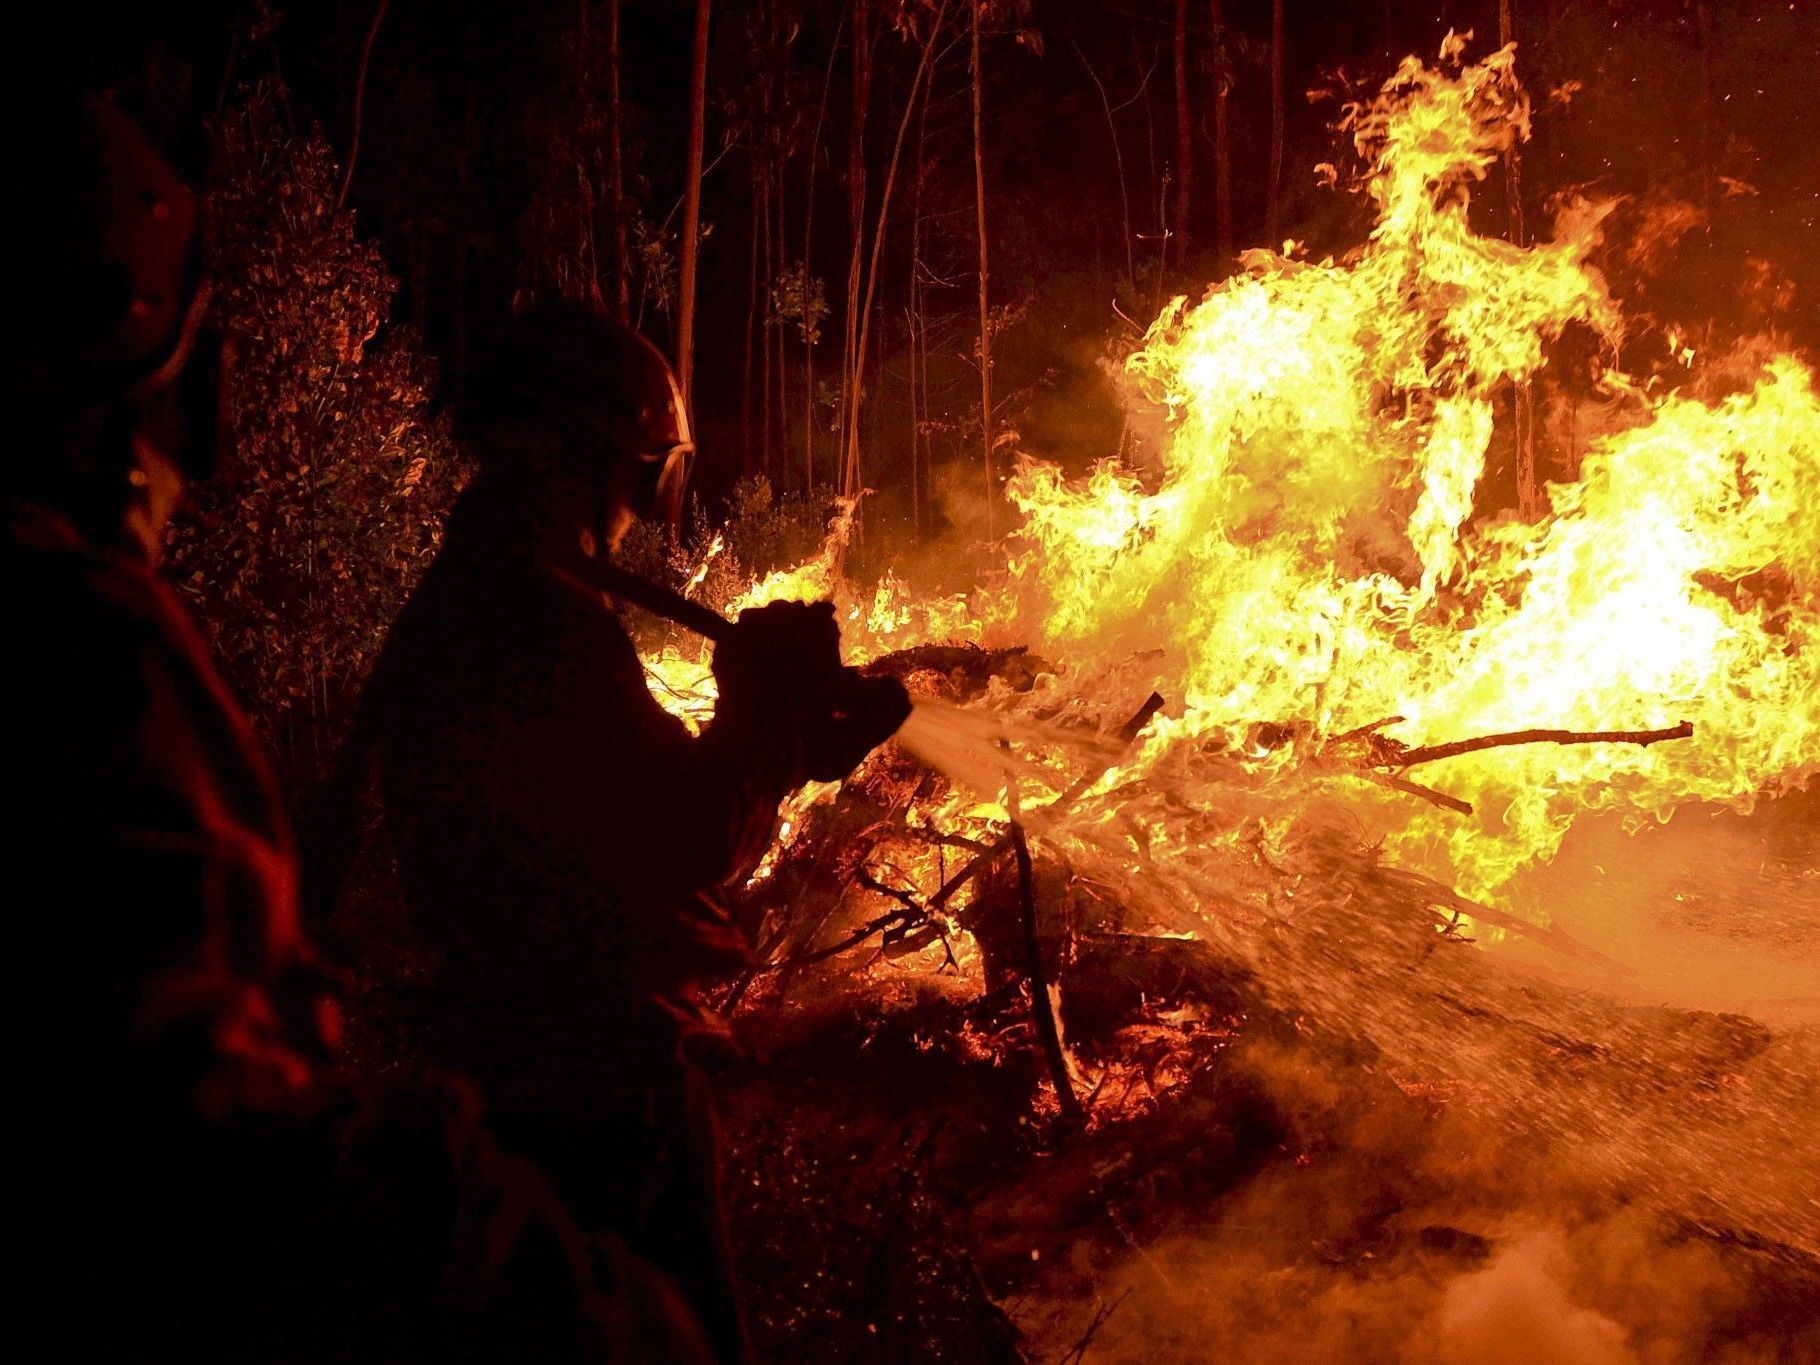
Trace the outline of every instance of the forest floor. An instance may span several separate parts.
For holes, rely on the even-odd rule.
[[[1020,987],[988,992],[977,973],[909,966],[862,946],[791,976],[786,994],[761,978],[734,1016],[754,1061],[720,1081],[725,1194],[761,1358],[786,1361],[1386,1362],[1794,1365],[1820,1359],[1820,1177],[1800,1114],[1820,1112],[1820,1028],[1707,1009],[1621,1002],[1500,966],[1467,942],[1404,960],[1372,981],[1422,980],[1421,1010],[1384,1017],[1422,1021],[1462,1054],[1454,1068],[1425,1076],[1393,1052],[1271,1002],[1211,944],[1128,935],[1079,943],[1060,1009],[1086,1119],[1063,1115]],[[408,934],[372,935],[403,924],[399,908],[373,887],[364,920],[373,965],[358,1015],[365,1036],[397,1056],[432,981]],[[1788,870],[1754,896],[1813,896]],[[1806,900],[1784,904],[1782,923],[1818,925]],[[1711,870],[1692,854],[1676,879]]]
[[[1059,1117],[1034,1039],[996,1036],[959,982],[927,977],[886,982],[865,973],[822,982],[807,998],[758,1022],[764,1065],[725,1091],[728,1198],[759,1345],[767,1359],[951,1361],[1456,1361],[1811,1361],[1820,1345],[1820,1260],[1744,1231],[1555,1187],[1547,1169],[1487,1172],[1480,1150],[1506,1146],[1437,1096],[1415,1093],[1372,1059],[1276,1020],[1161,1019],[1133,1023],[1107,1044],[1158,1063],[1120,1071],[1119,1094],[1100,1093],[1085,1128]],[[1716,1025],[1701,1050],[1729,1056],[1754,1045],[1747,1020]],[[1684,1029],[1678,1012],[1656,1011],[1653,1028]]]

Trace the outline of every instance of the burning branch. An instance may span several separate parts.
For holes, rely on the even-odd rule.
[[[1381,733],[1386,727],[1403,722],[1402,716],[1392,716],[1335,736],[1321,744],[1316,761],[1343,767],[1374,784],[1409,795],[1461,814],[1473,814],[1473,806],[1468,802],[1400,775],[1414,766],[1487,749],[1545,743],[1568,745],[1603,743],[1628,743],[1646,747],[1662,741],[1689,738],[1695,733],[1691,721],[1662,729],[1589,731],[1536,728],[1504,732],[1434,745],[1411,747]]]
[[[1627,743],[1645,747],[1658,742],[1693,737],[1693,723],[1684,721],[1673,727],[1652,730],[1576,731],[1556,729],[1531,729],[1507,732],[1436,745],[1402,749],[1394,765],[1403,768],[1485,749],[1543,743],[1564,744]],[[1396,745],[1395,740],[1384,740],[1386,744]]]

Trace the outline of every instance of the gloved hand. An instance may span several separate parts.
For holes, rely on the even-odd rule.
[[[742,719],[777,713],[796,706],[805,695],[829,690],[842,670],[839,633],[833,602],[776,602],[741,612],[729,637],[716,646],[711,664],[719,695],[717,712]]]
[[[870,751],[892,735],[909,714],[909,696],[897,680],[868,678],[841,664],[834,604],[779,602],[742,612],[730,637],[716,647],[713,669],[720,695],[716,716],[751,733],[789,742],[795,754],[796,780],[836,780],[847,775]]]
[[[821,704],[802,730],[804,770],[809,779],[834,782],[848,775],[872,750],[896,733],[910,713],[911,705],[907,691],[899,680],[887,677],[871,678],[851,668],[843,668],[833,687],[821,698]]]

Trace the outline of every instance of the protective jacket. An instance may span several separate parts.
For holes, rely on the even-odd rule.
[[[742,960],[742,945],[714,894],[763,854],[781,798],[800,781],[798,745],[782,730],[711,724],[699,739],[655,701],[629,633],[604,598],[539,565],[522,530],[476,488],[451,519],[442,551],[394,627],[363,704],[380,708],[378,755],[387,819],[418,931],[439,953],[437,1028],[450,1055],[479,1067],[493,1094],[574,1084],[582,1077],[636,1080],[652,1066],[667,1067],[698,1014],[693,998],[703,979]]]

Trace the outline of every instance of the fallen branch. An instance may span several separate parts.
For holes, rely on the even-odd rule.
[[[1483,923],[1533,939],[1569,957],[1616,972],[1629,974],[1629,968],[1559,929],[1543,925],[1470,899],[1431,879],[1421,878],[1426,899],[1435,907],[1446,906],[1456,922],[1459,915],[1463,914]]]
[[[1466,815],[1472,814],[1475,810],[1471,803],[1428,786],[1391,774],[1382,773],[1373,769],[1357,769],[1355,774],[1377,785],[1409,795],[1415,796],[1434,805]]]
[[[1133,1291],[1128,1287],[1117,1299],[1108,1304],[1102,1303],[1097,1309],[1084,1334],[1069,1352],[1061,1358],[1057,1365],[1081,1365],[1091,1345],[1104,1323],[1130,1296]]]
[[[1402,722],[1402,716],[1391,716],[1329,738],[1321,746],[1315,761],[1461,814],[1474,813],[1471,803],[1398,775],[1415,766],[1482,750],[1542,743],[1562,744],[1627,743],[1645,746],[1663,741],[1692,737],[1693,727],[1690,721],[1665,729],[1589,731],[1536,728],[1505,732],[1434,745],[1410,747],[1382,733],[1385,727]]]
[[[1079,1123],[1085,1115],[1072,1084],[1043,964],[1037,919],[1032,861],[1022,826],[1014,821],[1010,826],[1009,839],[1015,856],[1026,953],[1026,967],[1033,1017],[1064,1117],[1071,1123]]]
[[[1388,765],[1405,768],[1485,749],[1544,743],[1562,744],[1625,743],[1646,747],[1658,742],[1693,737],[1693,723],[1684,721],[1673,727],[1650,730],[1577,731],[1559,729],[1531,729],[1501,733],[1442,744],[1404,749],[1393,740],[1384,742],[1395,747]]]

